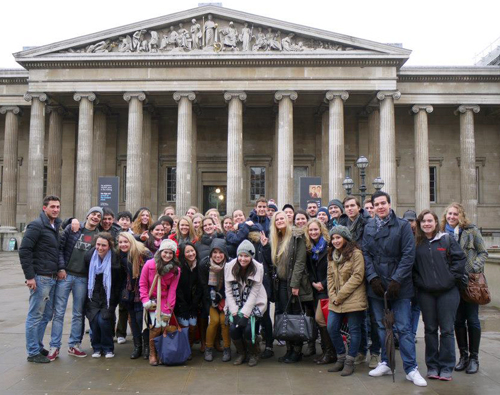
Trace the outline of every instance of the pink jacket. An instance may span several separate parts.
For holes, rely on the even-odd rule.
[[[178,272],[175,276],[172,271],[161,277],[161,312],[165,314],[172,314],[176,301],[176,291],[180,276],[180,268],[178,268]],[[150,299],[149,292],[153,283],[156,272],[156,265],[154,259],[154,258],[147,261],[143,267],[141,272],[140,283],[140,297],[142,304],[146,303],[151,299],[157,299],[157,284],[154,288]],[[155,311],[154,307],[148,311]]]

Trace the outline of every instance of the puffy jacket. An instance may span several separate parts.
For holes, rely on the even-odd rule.
[[[175,307],[175,313],[177,317],[184,319],[188,319],[191,317],[197,317],[200,307],[203,291],[200,283],[199,282],[199,263],[192,271],[187,263],[183,262],[181,265],[181,273],[177,289],[177,299]]]
[[[259,229],[259,231],[264,231],[267,237],[269,236],[270,224],[270,219],[266,216],[260,217],[256,214],[255,210],[252,210],[249,215],[248,220],[252,221]]]
[[[323,287],[323,291],[317,291],[313,286],[312,288],[314,295],[315,299],[324,299],[328,297],[327,271],[328,267],[328,246],[320,253],[318,261],[314,261],[312,258],[312,252],[308,251],[307,254],[307,266],[309,274],[309,279],[311,283],[315,282],[320,282]]]
[[[37,275],[55,275],[61,268],[58,263],[59,247],[60,242],[59,229],[62,221],[57,217],[54,222],[54,227],[52,227],[48,218],[43,211],[38,218],[30,223],[27,227],[19,249],[19,255],[20,261],[26,280],[31,280]]]
[[[424,240],[416,249],[415,263],[413,269],[414,282],[418,289],[421,289],[427,292],[439,292],[446,291],[456,286],[465,272],[466,255],[454,238],[447,234],[439,232],[432,240]]]
[[[65,269],[71,257],[71,255],[76,244],[81,235],[83,229],[86,223],[80,223],[80,229],[76,232],[71,231],[71,224],[67,225],[63,232],[61,236],[60,242],[59,259],[59,265],[61,269]]]
[[[406,299],[414,297],[414,292],[412,278],[412,270],[415,258],[415,242],[410,223],[406,220],[397,217],[395,213],[391,209],[391,220],[377,232],[376,222],[375,218],[369,220],[364,230],[363,243],[363,251],[365,262],[366,279],[369,282],[376,277],[380,277],[385,290],[392,279],[396,281],[400,284],[400,292],[397,299]],[[368,287],[368,296],[380,299],[382,298],[375,295],[371,287]]]
[[[254,225],[250,226],[245,222],[238,225],[238,229],[235,231],[231,231],[227,232],[226,236],[226,240],[229,258],[232,259],[236,257],[237,248],[243,240],[248,239],[251,232],[260,232],[262,229],[254,224]]]
[[[214,238],[224,239],[224,234],[215,232],[211,235],[209,235],[204,233],[199,240],[195,244],[199,261],[205,260],[204,259],[208,256],[209,256],[211,249],[211,244]]]

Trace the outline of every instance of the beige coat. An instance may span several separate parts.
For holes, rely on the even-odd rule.
[[[355,249],[351,257],[348,261],[344,261],[337,265],[333,260],[329,260],[328,264],[327,277],[329,301],[328,309],[338,313],[345,313],[357,311],[362,311],[367,309],[367,301],[365,279],[365,267],[363,255],[359,249]],[[336,301],[337,305],[332,302]]]

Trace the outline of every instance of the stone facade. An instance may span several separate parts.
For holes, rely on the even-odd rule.
[[[134,211],[146,203],[157,216],[165,206],[173,204],[181,211],[193,204],[205,210],[210,187],[228,187],[224,198],[228,211],[240,206],[247,211],[252,207],[251,192],[276,198],[280,206],[286,202],[299,203],[294,195],[294,174],[322,177],[324,202],[344,194],[341,184],[347,172],[359,187],[359,173],[354,163],[361,154],[371,160],[367,172],[368,192],[373,192],[372,179],[381,175],[400,215],[407,209],[429,205],[440,214],[449,201],[463,201],[471,217],[487,232],[500,229],[500,67],[403,67],[411,51],[392,46],[212,6],[204,7],[16,53],[15,58],[26,70],[0,70],[0,137],[2,176],[1,226],[20,226],[32,220],[40,208],[43,192],[57,191],[62,197],[62,217],[81,216],[95,200],[97,176],[116,175],[121,179],[120,208]],[[264,184],[251,191],[251,167],[266,171]],[[53,144],[56,136],[62,136],[62,144]]]

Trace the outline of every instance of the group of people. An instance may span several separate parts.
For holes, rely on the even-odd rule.
[[[174,207],[167,207],[156,222],[148,208],[142,206],[134,215],[126,211],[115,214],[107,208],[91,207],[83,223],[75,219],[60,221],[60,199],[55,196],[45,197],[40,217],[28,225],[18,253],[30,293],[26,331],[27,361],[41,363],[54,361],[60,353],[63,324],[69,295],[73,295],[71,330],[68,343],[68,354],[77,357],[88,356],[81,346],[85,335],[85,316],[89,322],[92,357],[114,358],[114,336],[119,344],[126,341],[127,322],[131,329],[134,345],[131,359],[145,357],[153,367],[160,363],[154,341],[170,324],[188,328],[190,346],[198,343],[206,361],[212,362],[220,350],[223,362],[253,366],[261,359],[273,358],[274,349],[272,306],[275,314],[299,314],[303,311],[317,322],[314,335],[308,342],[286,341],[286,353],[277,360],[284,363],[295,363],[308,356],[317,364],[333,364],[328,371],[347,376],[353,374],[356,365],[369,362],[369,375],[374,377],[391,374],[385,343],[384,298],[388,301],[395,318],[394,331],[407,379],[419,386],[428,385],[417,368],[415,338],[421,310],[425,327],[425,358],[428,379],[451,380],[453,370],[477,373],[479,365],[478,357],[481,332],[477,305],[461,299],[460,290],[468,285],[468,273],[482,273],[487,253],[480,232],[468,219],[462,205],[452,202],[446,209],[441,220],[432,210],[424,210],[418,215],[409,209],[400,219],[391,208],[391,198],[386,192],[378,191],[362,204],[355,196],[331,200],[327,207],[319,207],[317,201],[309,201],[305,211],[287,203],[280,211],[274,201],[259,197],[248,217],[239,209],[221,219],[217,209],[210,209],[203,216],[194,205],[183,216],[176,216]],[[52,324],[50,347],[44,348],[43,339],[46,327],[51,320]],[[455,359],[455,333],[460,353],[458,364]],[[322,353],[316,354],[316,340],[320,337]],[[232,356],[231,342],[238,355]]]

